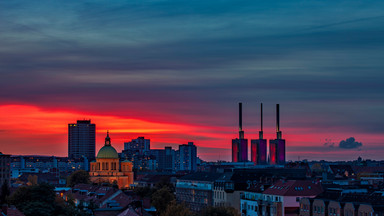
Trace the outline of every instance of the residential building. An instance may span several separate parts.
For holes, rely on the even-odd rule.
[[[58,172],[72,172],[78,170],[84,170],[89,171],[89,163],[86,157],[79,159],[72,159],[65,157],[46,156],[26,155],[20,156],[11,156],[11,178],[17,178],[24,173],[45,173],[52,172],[52,170],[56,170]]]
[[[197,169],[197,147],[192,143],[194,142],[188,142],[188,144],[179,145],[179,170],[182,171],[196,171]]]
[[[146,139],[143,137],[138,137],[137,139],[133,139],[129,142],[124,142],[124,150],[127,150],[135,152],[140,155],[144,155],[149,153],[150,149],[150,139]]]
[[[95,124],[91,124],[91,120],[78,120],[77,123],[72,123],[68,124],[68,157],[72,159],[82,159],[80,158],[85,157],[90,161],[95,158],[95,134],[96,128]]]
[[[278,216],[289,215],[298,215],[300,211],[300,199],[305,198],[303,197],[314,198],[322,192],[322,188],[320,184],[314,182],[309,180],[280,180],[261,193],[259,192],[251,192],[247,191],[242,194],[240,202],[241,204],[241,213],[248,216],[265,215],[274,215]]]
[[[197,172],[182,177],[177,179],[176,188],[176,200],[179,202],[183,202],[193,211],[197,212],[209,206],[213,206],[213,196],[214,182],[223,174],[215,173],[205,173]]]

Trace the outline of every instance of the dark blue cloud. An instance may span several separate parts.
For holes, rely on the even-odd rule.
[[[0,103],[22,103],[35,104],[47,107],[60,107],[114,113],[118,115],[143,115],[130,108],[151,112],[155,106],[157,114],[177,114],[197,117],[180,119],[194,123],[230,126],[236,122],[236,116],[231,116],[236,110],[235,102],[244,101],[245,111],[249,116],[255,115],[257,105],[261,100],[267,104],[282,103],[282,127],[307,127],[325,133],[336,130],[346,134],[362,132],[380,134],[383,127],[384,89],[382,85],[384,64],[382,60],[384,56],[384,1],[353,2],[349,1],[198,1],[116,1],[24,1],[0,1]],[[251,118],[244,123],[250,127],[256,125]],[[268,116],[274,116],[272,108],[264,112]],[[123,113],[121,107],[127,107],[127,111]],[[273,121],[265,123],[272,126]]]
[[[346,149],[358,149],[362,147],[364,145],[360,142],[356,142],[354,137],[350,137],[345,140],[340,141],[339,146],[339,148]]]

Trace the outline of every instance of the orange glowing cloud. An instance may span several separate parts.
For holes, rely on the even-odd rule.
[[[69,123],[74,123],[79,119],[89,119],[96,124],[96,151],[103,146],[106,131],[110,130],[113,146],[120,152],[123,148],[123,143],[142,135],[151,140],[151,148],[162,148],[166,146],[173,146],[176,150],[178,145],[193,141],[198,147],[198,154],[202,159],[211,160],[230,160],[231,139],[237,137],[235,122],[233,127],[225,127],[206,125],[194,125],[183,122],[179,123],[158,122],[126,116],[93,114],[76,111],[60,110],[48,110],[40,107],[27,105],[0,105],[0,138],[2,142],[0,151],[9,154],[31,154],[67,156],[67,128]],[[340,152],[324,146],[325,139],[332,139],[336,146],[340,140],[348,138],[345,134],[337,131],[322,132],[318,132],[316,128],[283,127],[283,138],[286,139],[287,159],[308,158],[320,158],[325,155],[321,152],[326,151],[326,156],[338,160]],[[378,141],[383,139],[381,134],[377,135],[358,133],[355,136],[365,144],[369,143],[374,149],[377,145]],[[246,137],[249,141],[258,137],[256,128],[249,128],[246,132]],[[353,152],[347,156],[356,157],[362,153],[374,157],[377,151],[363,149],[363,152]],[[274,128],[265,127],[264,139],[275,139]],[[176,122],[171,118],[169,122]]]
[[[221,134],[205,132],[211,129],[203,130],[199,127],[189,125],[154,122],[132,118],[124,118],[116,116],[97,115],[78,112],[62,111],[53,111],[45,110],[35,106],[19,105],[4,105],[0,107],[0,113],[5,114],[0,116],[0,138],[10,144],[2,146],[2,151],[14,154],[39,154],[58,155],[65,156],[67,153],[67,128],[68,123],[76,122],[77,119],[91,119],[92,123],[96,123],[97,139],[97,150],[102,145],[106,130],[111,132],[114,145],[120,151],[123,146],[123,142],[136,137],[145,135],[152,140],[152,146],[160,148],[156,143],[181,144],[186,142],[188,137],[207,137],[212,139],[221,137]]]

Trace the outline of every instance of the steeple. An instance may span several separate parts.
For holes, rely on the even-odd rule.
[[[105,146],[111,146],[111,140],[109,136],[109,130],[107,130],[107,137],[105,139]]]

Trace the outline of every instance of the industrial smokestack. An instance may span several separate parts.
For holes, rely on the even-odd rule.
[[[263,131],[263,105],[261,102],[261,114],[260,112],[261,116],[261,131]]]
[[[280,115],[279,108],[279,104],[276,104],[276,119],[277,139],[282,139],[282,132],[280,130]]]
[[[278,133],[280,130],[279,119],[280,121],[279,116],[280,118],[279,113],[279,104],[276,104],[276,128]]]
[[[260,116],[261,126],[261,130],[259,132],[259,139],[263,139],[263,105],[261,102],[260,111]]]
[[[239,103],[239,131],[242,131],[242,103]]]
[[[239,139],[244,139],[244,131],[242,129],[242,103],[239,103]]]

